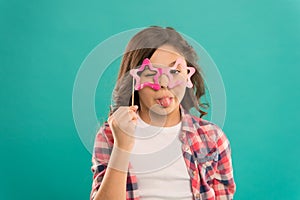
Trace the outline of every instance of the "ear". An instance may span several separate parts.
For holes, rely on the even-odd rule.
[[[189,76],[187,78],[187,82],[186,87],[188,88],[192,88],[193,86],[193,84],[191,80],[192,75],[195,73],[195,68],[193,67],[188,67],[186,68],[190,71],[189,72],[187,76]]]

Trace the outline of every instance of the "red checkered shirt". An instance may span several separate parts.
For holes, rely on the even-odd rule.
[[[190,176],[191,190],[193,194],[193,199],[197,200],[201,199],[205,200],[224,199],[232,199],[236,189],[236,186],[233,177],[233,173],[230,144],[224,132],[216,125],[201,118],[196,117],[189,114],[181,107],[182,127],[179,137],[182,143],[182,153]],[[100,186],[104,176],[113,146],[113,136],[108,123],[104,123],[96,135],[92,159],[93,164],[91,168],[93,173],[93,178],[92,189],[90,199],[93,199],[97,191]],[[140,199],[138,187],[138,181],[130,165],[128,172],[126,190],[126,200],[138,200]]]

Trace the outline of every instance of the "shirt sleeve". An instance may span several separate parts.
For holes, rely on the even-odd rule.
[[[109,142],[108,136],[112,134],[107,124],[105,124],[105,125],[101,127],[96,135],[94,145],[92,159],[92,166],[91,168],[93,175],[92,189],[90,195],[90,200],[93,200],[100,186],[104,176],[110,156],[111,152],[111,146]]]
[[[219,133],[219,137],[217,141],[217,145],[219,153],[218,157],[217,168],[213,181],[213,188],[215,192],[215,194],[216,200],[231,199],[233,199],[234,194],[236,190],[236,185],[234,181],[233,175],[233,171],[231,155],[231,149],[229,141],[223,131],[218,127],[217,128],[217,129]]]

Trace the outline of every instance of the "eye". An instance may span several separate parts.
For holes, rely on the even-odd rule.
[[[146,77],[154,76],[156,73],[148,73],[150,74],[145,74]]]
[[[181,71],[177,69],[174,69],[170,70],[170,73],[173,74],[177,74],[181,72]]]

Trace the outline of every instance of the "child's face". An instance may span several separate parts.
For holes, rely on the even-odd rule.
[[[147,111],[151,110],[158,114],[168,114],[175,110],[178,110],[181,101],[185,93],[186,87],[187,74],[187,70],[181,70],[179,75],[184,82],[185,83],[179,84],[172,88],[168,88],[170,80],[166,75],[159,76],[159,84],[162,88],[158,90],[155,90],[150,87],[144,87],[138,91],[139,95],[141,111]],[[172,67],[178,58],[182,59],[186,66],[185,58],[178,53],[174,47],[167,45],[163,45],[155,51],[150,60],[152,64],[156,65],[167,66]]]

